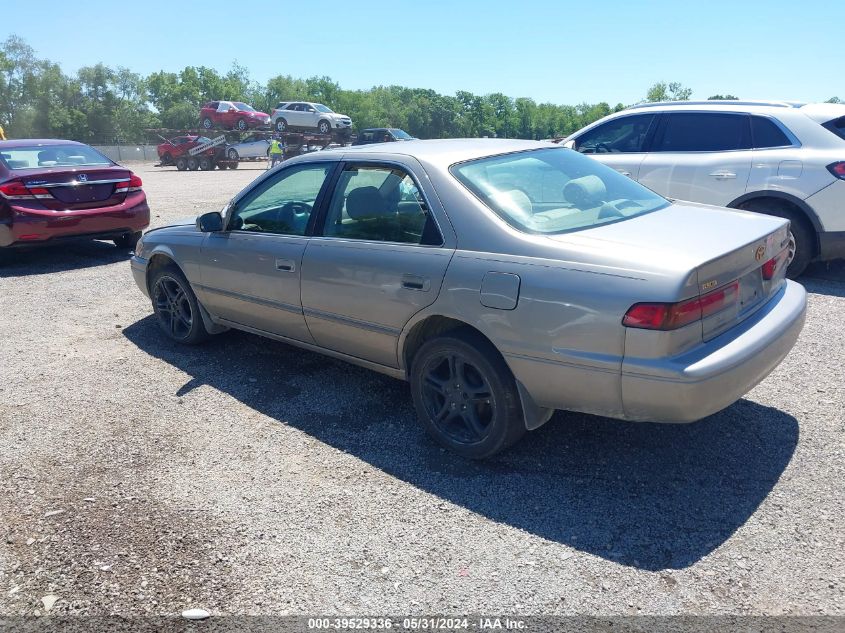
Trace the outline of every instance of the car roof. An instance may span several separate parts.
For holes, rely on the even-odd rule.
[[[495,155],[537,149],[564,149],[550,142],[512,139],[481,139],[443,139],[406,141],[401,143],[375,144],[339,148],[332,151],[332,160],[339,160],[343,157],[354,160],[355,155],[365,156],[369,154],[376,154],[382,156],[411,156],[423,162],[444,167],[460,162]],[[314,152],[292,160],[321,160],[320,152]]]
[[[798,112],[816,120],[825,121],[845,114],[845,104],[817,103],[807,103],[791,101],[740,100],[709,100],[705,101],[672,101],[636,104],[616,113],[619,115],[657,110],[662,111],[735,111],[785,116]]]
[[[0,141],[0,149],[11,149],[24,147],[41,146],[74,145],[86,146],[86,144],[70,140],[54,139],[13,139],[15,140]]]

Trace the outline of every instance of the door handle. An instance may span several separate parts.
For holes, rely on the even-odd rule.
[[[732,179],[736,179],[737,175],[736,173],[725,170],[718,170],[710,173],[709,175],[717,179],[721,180]]]
[[[283,259],[275,259],[275,265],[276,269],[283,272],[295,272],[295,263],[293,260]]]
[[[402,287],[406,289],[426,292],[430,289],[430,280],[421,276],[410,274],[402,274]]]

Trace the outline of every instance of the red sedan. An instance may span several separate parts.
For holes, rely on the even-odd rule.
[[[0,252],[16,247],[49,244],[71,239],[112,239],[119,248],[133,249],[150,220],[150,212],[140,178],[85,144],[63,140],[29,140],[0,141]]]

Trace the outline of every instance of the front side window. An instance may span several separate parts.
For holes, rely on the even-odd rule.
[[[314,205],[327,176],[333,168],[333,164],[322,163],[301,165],[282,170],[272,178],[262,182],[237,202],[228,225],[231,230],[289,235],[304,235]]]
[[[320,112],[325,113],[333,113],[333,110],[322,104],[314,104],[314,108]]]
[[[240,102],[235,102],[234,105],[235,106],[237,110],[247,112],[255,112],[255,109],[251,106],[247,104]]]
[[[694,152],[739,150],[751,148],[751,139],[749,118],[746,114],[691,113],[673,113],[666,115],[666,122],[662,132],[659,132],[651,152]]]
[[[792,145],[789,139],[779,127],[771,120],[765,117],[757,116],[752,116],[751,118],[753,145],[755,149],[783,147]]]
[[[442,239],[420,191],[412,177],[402,169],[394,166],[370,165],[349,165],[341,174],[330,203],[323,232],[325,236],[375,241],[405,243],[423,245],[437,245],[442,243]]]
[[[623,117],[609,121],[588,131],[577,139],[574,147],[578,152],[591,154],[600,153],[635,153],[644,151],[644,142],[655,115],[650,114]]]
[[[404,131],[400,129],[391,128],[390,131],[394,137],[394,138],[404,140],[409,140],[413,138],[408,134]]]
[[[483,158],[453,165],[449,172],[489,208],[514,228],[528,233],[553,234],[588,228],[641,215],[668,206],[669,201],[618,172],[588,157],[563,148],[541,149]]]

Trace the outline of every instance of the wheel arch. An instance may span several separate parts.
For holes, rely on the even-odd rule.
[[[726,206],[729,208],[738,208],[742,205],[748,202],[769,199],[778,200],[781,204],[785,203],[797,210],[808,223],[814,234],[814,251],[813,255],[817,256],[820,251],[819,235],[825,231],[817,215],[813,210],[806,202],[795,196],[785,192],[762,190],[764,191],[750,192],[745,194],[735,199]]]
[[[459,318],[435,313],[420,314],[406,326],[399,340],[399,356],[400,368],[407,381],[410,377],[410,371],[414,355],[426,341],[445,333],[459,331],[468,331],[483,338],[502,358],[514,377],[519,393],[525,426],[529,431],[544,425],[551,417],[555,410],[539,407],[527,390],[511,369],[506,357],[501,353],[489,337],[478,327]]]

